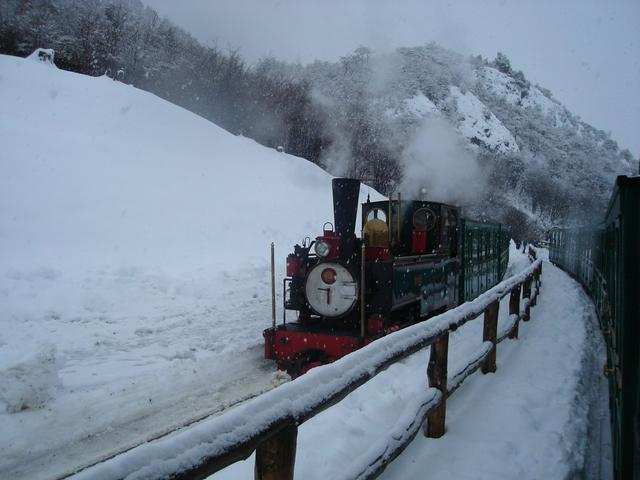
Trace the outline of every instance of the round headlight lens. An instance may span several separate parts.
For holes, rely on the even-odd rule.
[[[315,242],[315,251],[317,255],[321,257],[325,257],[329,254],[330,250],[330,247],[328,243],[324,241],[320,240]]]
[[[321,277],[322,281],[326,284],[331,285],[335,283],[337,278],[337,272],[332,268],[325,268],[321,273]]]

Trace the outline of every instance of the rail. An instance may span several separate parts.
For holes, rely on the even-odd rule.
[[[480,369],[485,373],[496,372],[496,347],[504,338],[518,339],[519,321],[529,321],[531,307],[535,306],[540,291],[542,267],[541,259],[536,261],[522,272],[505,280],[480,296],[438,316],[391,334],[331,364],[316,368],[294,381],[284,384],[233,409],[174,434],[140,446],[74,474],[73,479],[109,480],[130,478],[203,479],[231,464],[247,458],[255,451],[255,479],[293,479],[298,426],[338,402],[392,364],[427,347],[431,347],[427,371],[428,387],[415,402],[415,416],[389,438],[384,448],[371,457],[367,468],[350,477],[369,479],[378,476],[392,460],[399,455],[417,434],[422,426],[426,437],[438,438],[445,434],[446,401],[468,376]],[[482,315],[484,320],[482,346],[463,368],[453,374],[448,385],[448,355],[449,333]],[[510,294],[508,323],[498,332],[498,318],[500,299]]]

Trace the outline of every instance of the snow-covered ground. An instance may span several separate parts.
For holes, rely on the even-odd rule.
[[[426,439],[420,433],[409,446],[383,473],[382,479],[487,479],[524,480],[577,478],[610,479],[610,462],[606,389],[601,374],[603,352],[593,305],[580,286],[565,273],[545,261],[543,266],[542,291],[529,323],[521,323],[518,340],[505,340],[497,347],[497,373],[487,375],[473,374],[447,402],[447,433],[440,439]],[[299,428],[295,477],[301,479],[351,479],[365,469],[373,451],[383,451],[393,433],[411,412],[412,400],[426,390],[427,349],[394,365],[354,392],[337,405],[310,420]],[[449,350],[449,372],[455,371],[482,343],[482,321],[478,320],[465,325],[451,336]],[[211,477],[217,480],[250,478],[254,462],[252,458],[233,465]],[[512,248],[510,271],[518,271],[528,263],[526,257]],[[499,327],[507,321],[508,301],[508,296],[500,304]]]
[[[330,176],[310,162],[262,147],[251,140],[232,135],[200,117],[145,92],[104,77],[93,78],[62,71],[38,61],[0,55],[0,323],[0,478],[49,478],[68,471],[268,389],[282,380],[271,363],[262,359],[262,330],[271,324],[269,243],[275,241],[278,277],[283,275],[285,253],[306,235],[318,235],[324,222],[332,219]]]
[[[262,329],[270,324],[269,242],[276,241],[279,277],[283,274],[284,257],[291,245],[319,232],[323,222],[332,218],[329,175],[307,161],[261,147],[251,140],[233,136],[205,120],[149,94],[108,79],[75,75],[36,61],[0,56],[0,391],[0,478],[52,478],[271,388],[284,380],[262,356]],[[504,341],[498,348],[498,373],[471,377],[448,403],[448,434],[440,440],[417,439],[385,474],[389,478],[411,478],[427,471],[430,478],[558,478],[579,468],[585,451],[586,411],[589,404],[588,356],[598,335],[592,335],[593,310],[579,288],[564,274],[545,263],[543,292],[530,323],[521,326],[519,341]],[[302,426],[299,437],[296,478],[348,478],[359,466],[358,459],[396,424],[402,408],[426,383],[427,350],[393,366],[340,403]],[[450,369],[481,344],[481,321],[470,323],[451,336]],[[219,473],[216,478],[251,477],[253,467],[251,459]],[[526,258],[512,251],[511,274],[527,265]]]

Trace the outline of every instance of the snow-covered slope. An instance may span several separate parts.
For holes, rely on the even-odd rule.
[[[397,107],[386,111],[387,115],[391,117],[408,117],[415,120],[421,120],[430,117],[440,117],[441,113],[435,104],[430,100],[421,92],[417,92],[414,96],[404,99]]]
[[[232,135],[201,118],[145,92],[104,77],[93,78],[62,71],[41,62],[0,55],[0,323],[0,478],[35,478],[57,474],[193,418],[271,387],[273,366],[261,359],[261,330],[270,324],[269,243],[276,242],[278,273],[282,274],[286,251],[306,235],[316,235],[332,214],[330,176],[310,162],[262,147],[251,140]]]
[[[514,78],[492,67],[484,66],[474,71],[474,77],[482,86],[511,104],[521,106],[525,108],[539,109],[542,114],[550,119],[555,127],[559,127],[569,123],[570,113],[558,102],[544,95],[540,89],[534,86],[529,86],[524,92],[522,87],[518,85]]]
[[[463,93],[457,86],[450,86],[451,96],[455,103],[457,115],[456,122],[458,131],[462,137],[475,144],[481,144],[492,150],[500,153],[519,152],[519,148],[513,135],[487,107],[474,95],[470,92]]]

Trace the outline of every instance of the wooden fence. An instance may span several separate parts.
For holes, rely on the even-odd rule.
[[[77,473],[75,479],[111,480],[128,478],[203,479],[231,464],[247,458],[255,451],[255,478],[262,480],[293,479],[298,426],[336,403],[392,364],[427,347],[431,347],[427,369],[428,389],[417,403],[415,418],[404,430],[404,434],[389,440],[385,451],[372,457],[367,468],[355,475],[359,480],[377,477],[391,461],[399,455],[421,429],[427,437],[438,438],[445,434],[446,401],[467,377],[479,369],[485,374],[496,371],[496,347],[504,338],[517,339],[520,319],[527,322],[540,291],[542,267],[541,260],[536,260],[526,270],[500,283],[474,300],[426,321],[387,336],[331,364],[316,368],[294,381],[284,384],[229,411],[178,433],[138,447]],[[482,350],[448,381],[449,333],[481,315],[484,321]],[[509,313],[507,323],[498,331],[499,300],[509,294]]]

